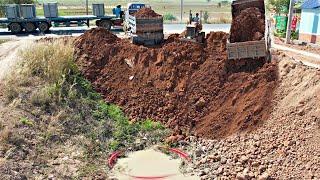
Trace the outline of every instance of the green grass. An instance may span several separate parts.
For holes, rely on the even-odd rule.
[[[29,126],[33,126],[33,122],[26,117],[22,117],[21,116],[20,121],[23,125]]]

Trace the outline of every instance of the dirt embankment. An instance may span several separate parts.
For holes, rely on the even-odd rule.
[[[159,48],[148,48],[131,44],[128,40],[120,39],[103,29],[94,29],[87,32],[76,40],[75,51],[76,62],[84,76],[92,82],[96,90],[103,94],[106,101],[120,105],[133,121],[146,118],[151,118],[164,123],[175,130],[183,129],[184,133],[194,129],[198,135],[211,138],[216,137],[223,137],[239,130],[250,129],[267,118],[271,107],[272,94],[277,82],[277,70],[275,64],[266,64],[260,68],[249,72],[241,71],[237,73],[231,73],[232,67],[228,67],[225,51],[227,34],[222,32],[213,32],[208,35],[204,46],[199,44],[179,41],[176,35],[171,37]]]

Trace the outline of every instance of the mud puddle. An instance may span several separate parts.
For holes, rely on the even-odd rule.
[[[159,151],[152,149],[146,149],[148,150],[137,151],[129,154],[127,158],[118,159],[117,163],[113,169],[113,174],[115,178],[120,180],[143,179],[151,179],[174,180],[197,180],[201,178],[195,176],[187,176],[183,174],[179,170],[182,159],[173,159],[169,156]]]

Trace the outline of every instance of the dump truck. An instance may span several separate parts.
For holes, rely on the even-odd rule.
[[[4,25],[8,27],[8,30],[15,34],[23,32],[32,33],[36,31],[37,29],[42,32],[48,32],[53,25],[57,26],[61,26],[68,27],[73,25],[78,26],[87,25],[88,27],[90,21],[96,20],[96,26],[103,27],[109,30],[114,26],[122,26],[122,19],[112,15],[104,15],[104,4],[93,4],[93,15],[86,15],[64,16],[58,16],[58,10],[57,3],[44,3],[44,12],[45,16],[37,17],[35,10],[35,5],[31,4],[26,5],[8,4],[5,9],[6,18],[0,18],[0,25]]]
[[[238,17],[241,13],[243,11],[247,9],[248,8],[257,8],[263,15],[264,25],[265,23],[263,37],[259,40],[253,40],[242,42],[233,42],[229,37],[227,44],[226,49],[227,47],[227,56],[229,60],[237,60],[244,59],[248,58],[253,59],[265,58],[269,62],[271,58],[270,51],[271,42],[270,33],[270,25],[269,21],[265,17],[265,7],[264,0],[237,0],[232,2],[232,16],[233,20]],[[231,30],[230,35],[231,36],[233,35],[234,31]],[[233,26],[234,24],[230,25]]]
[[[130,36],[131,40],[133,44],[148,45],[156,45],[162,43],[164,39],[163,26],[163,18],[161,15],[157,15],[152,11],[150,6],[142,3],[129,3],[126,11],[125,14],[124,31],[128,33]],[[143,9],[143,7],[147,14],[144,16],[138,16],[137,14],[139,10]],[[155,16],[149,15],[150,12],[155,14]]]

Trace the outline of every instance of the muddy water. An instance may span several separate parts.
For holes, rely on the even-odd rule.
[[[186,176],[182,174],[179,170],[179,166],[181,163],[181,159],[172,159],[167,155],[161,152],[157,151],[153,149],[149,149],[147,150],[139,151],[129,154],[127,158],[118,159],[117,163],[114,168],[114,175],[117,179],[121,180],[140,179],[134,177],[165,177],[163,178],[159,178],[157,179],[170,180],[197,180],[201,178],[194,176]]]

